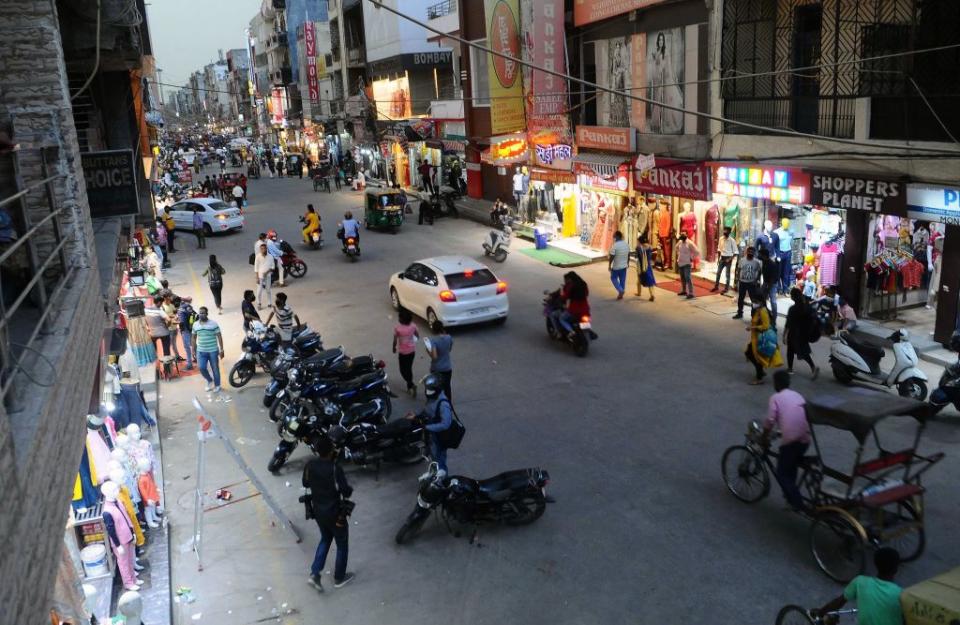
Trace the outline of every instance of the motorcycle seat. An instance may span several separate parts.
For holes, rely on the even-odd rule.
[[[339,389],[340,393],[345,393],[358,390],[359,389],[370,384],[380,382],[384,379],[380,372],[375,372],[373,373],[365,374],[357,378],[345,381],[340,384]]]
[[[330,369],[330,373],[336,375],[345,375],[357,370],[363,370],[372,368],[373,362],[372,356],[369,355],[365,356],[360,356],[349,358],[345,358],[334,364]]]
[[[477,481],[478,490],[492,500],[499,500],[508,498],[517,491],[529,488],[535,488],[536,484],[529,470],[521,469],[502,473],[490,478]]]
[[[386,436],[395,437],[406,433],[413,429],[416,425],[414,421],[403,418],[389,420],[381,426],[379,428],[380,433]]]
[[[325,350],[312,355],[303,360],[302,367],[306,370],[311,371],[315,371],[328,368],[343,358],[344,354],[341,348],[334,348],[336,349]]]
[[[376,400],[373,400],[356,404],[349,406],[346,410],[346,417],[345,421],[352,424],[360,421],[369,422],[381,412],[381,402]]]
[[[883,347],[863,340],[859,340],[849,335],[846,338],[847,344],[856,352],[861,356],[874,373],[879,372],[879,364],[885,354]]]

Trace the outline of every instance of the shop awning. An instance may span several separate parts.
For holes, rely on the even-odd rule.
[[[462,153],[466,151],[466,142],[457,140],[452,140],[444,139],[442,141],[443,151],[448,152],[458,153]]]
[[[574,170],[579,173],[591,173],[608,177],[615,177],[618,173],[618,168],[622,165],[630,161],[622,155],[598,153],[584,153],[582,152],[573,157]]]

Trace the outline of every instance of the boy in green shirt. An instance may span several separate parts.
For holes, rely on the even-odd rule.
[[[845,589],[843,594],[812,613],[822,614],[840,609],[850,600],[857,601],[857,621],[859,625],[903,625],[903,619],[900,601],[901,587],[893,582],[900,562],[899,553],[894,549],[885,546],[875,552],[874,560],[877,571],[876,577],[862,575],[855,577]]]

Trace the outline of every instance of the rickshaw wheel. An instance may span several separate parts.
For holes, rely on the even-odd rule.
[[[847,583],[864,570],[867,546],[862,526],[851,517],[836,510],[824,510],[816,513],[810,529],[810,547],[817,564],[826,575],[835,581],[842,583]]]
[[[761,457],[754,451],[743,445],[737,445],[727,449],[722,458],[721,465],[724,481],[729,491],[738,499],[746,503],[755,503],[768,495],[770,490],[770,477]]]
[[[794,605],[785,605],[779,612],[776,619],[776,625],[814,625],[815,621],[809,616],[808,610],[800,606]]]
[[[882,542],[883,546],[894,548],[899,553],[901,562],[910,562],[919,558],[925,550],[925,530],[916,508],[913,504],[907,501],[900,501],[898,508],[897,515],[909,517],[911,523],[920,521],[920,525],[906,531],[901,535],[888,541]]]

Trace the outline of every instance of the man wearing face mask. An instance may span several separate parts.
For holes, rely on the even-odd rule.
[[[197,355],[198,365],[201,374],[207,382],[205,390],[221,393],[219,359],[224,357],[224,351],[222,335],[218,324],[208,317],[208,308],[200,307],[198,311],[198,320],[194,322],[192,338],[193,352]],[[208,366],[213,371],[208,371]]]
[[[739,265],[738,284],[738,309],[734,319],[741,319],[743,316],[743,308],[746,295],[749,293],[752,302],[756,301],[758,296],[757,287],[761,272],[761,263],[755,257],[755,247],[748,247],[746,251],[746,258],[741,261]]]

